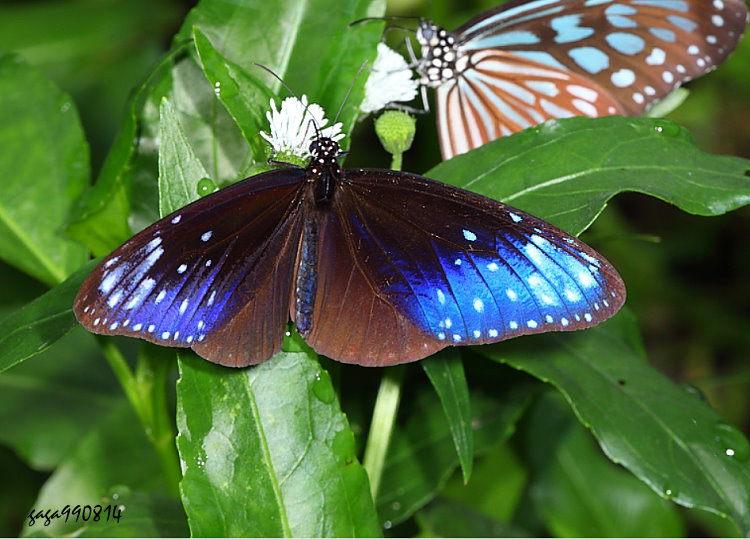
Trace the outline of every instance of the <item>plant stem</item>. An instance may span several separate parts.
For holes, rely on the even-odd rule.
[[[396,171],[400,171],[402,166],[402,158],[403,154],[401,153],[393,153],[392,156],[391,169]]]
[[[402,385],[405,373],[405,366],[396,366],[385,370],[380,383],[372,418],[363,461],[363,465],[369,476],[372,498],[376,500],[380,485],[386,456],[400,401]]]
[[[166,384],[167,368],[162,368],[150,373],[151,376],[144,377],[142,370],[137,377],[132,371],[120,351],[108,337],[96,336],[106,358],[117,378],[142,425],[148,438],[155,450],[170,494],[179,498],[179,484],[181,473],[175,442],[175,437],[168,414],[166,394]]]
[[[101,336],[96,335],[96,338],[110,366],[114,372],[128,399],[135,410],[139,418],[142,418],[141,405],[141,401],[135,377],[122,354],[109,337]]]

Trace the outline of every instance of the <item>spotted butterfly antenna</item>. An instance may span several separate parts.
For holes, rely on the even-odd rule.
[[[302,102],[293,90],[286,84],[282,78],[269,68],[259,63],[253,62],[254,65],[266,71],[279,81],[287,90],[292,96]],[[312,114],[310,114],[310,118],[316,133],[316,138],[320,138],[320,130]],[[304,107],[306,114],[309,112],[309,104],[304,104]]]
[[[368,62],[369,61],[365,60],[360,67],[354,78],[351,83],[336,115],[331,125],[335,125],[342,111],[344,106],[348,99],[355,83]]]

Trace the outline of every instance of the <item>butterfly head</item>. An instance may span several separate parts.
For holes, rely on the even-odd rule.
[[[314,196],[316,203],[322,206],[328,205],[333,198],[338,178],[341,176],[341,169],[338,160],[340,147],[336,141],[327,137],[319,137],[310,144],[309,151],[312,157],[307,168],[308,181],[314,184]]]
[[[422,58],[418,65],[417,70],[421,76],[421,83],[428,86],[435,87],[455,77],[457,53],[455,36],[450,32],[430,21],[422,20],[418,26],[416,37],[422,49]]]
[[[338,143],[331,138],[325,137],[319,137],[312,141],[309,147],[309,153],[311,154],[313,162],[321,159],[325,160],[329,158],[337,159],[340,152],[340,147]]]

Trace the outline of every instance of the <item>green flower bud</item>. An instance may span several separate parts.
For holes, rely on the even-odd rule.
[[[385,112],[375,120],[375,130],[384,148],[392,155],[400,155],[409,149],[412,145],[416,129],[416,122],[414,117],[407,113],[402,111],[391,110]]]

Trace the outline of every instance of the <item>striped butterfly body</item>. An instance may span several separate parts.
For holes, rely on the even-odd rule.
[[[420,176],[383,169],[340,169],[338,143],[322,137],[309,146],[313,158],[307,168],[287,168],[256,175],[196,201],[153,224],[108,255],[86,279],[75,300],[74,313],[86,329],[99,334],[132,336],[168,346],[189,347],[211,362],[238,367],[262,362],[279,350],[289,318],[314,350],[339,361],[369,366],[382,366],[418,360],[447,346],[491,343],[525,334],[580,329],[595,325],[616,313],[625,301],[625,288],[619,275],[603,257],[574,237],[537,218],[496,201]]]
[[[619,114],[638,115],[684,82],[713,69],[733,51],[743,33],[748,18],[744,0],[515,0],[481,14],[451,33],[429,21],[421,21],[416,37],[422,48],[422,58],[416,63],[421,85],[435,88],[439,135],[444,159],[466,152],[487,142],[551,119],[582,115],[594,117]]]

